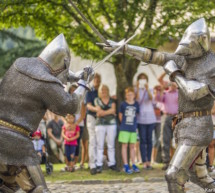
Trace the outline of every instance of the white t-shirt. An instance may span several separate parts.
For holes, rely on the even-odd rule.
[[[42,147],[44,146],[44,140],[40,139],[39,140],[35,139],[32,141],[34,145],[34,149],[37,151],[42,151]]]

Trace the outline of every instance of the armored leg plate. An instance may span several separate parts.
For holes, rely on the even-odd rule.
[[[190,166],[195,159],[199,154],[204,147],[194,146],[188,146],[183,144],[179,144],[174,155],[166,172],[166,173],[165,177],[168,184],[168,188],[170,193],[184,193],[184,186],[186,182],[189,178],[188,174],[188,170]]]

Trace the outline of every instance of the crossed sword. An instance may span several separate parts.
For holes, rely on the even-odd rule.
[[[102,60],[98,62],[94,65],[93,70],[95,70],[103,64],[111,57],[116,53],[131,40],[138,34],[136,33],[133,35],[125,41],[125,39],[121,40],[118,44],[120,46],[115,49],[108,55]],[[82,18],[91,28],[99,37],[105,45],[110,46],[109,42],[108,42],[104,37],[93,25],[84,15],[76,6],[72,1],[73,0],[69,0],[70,3],[73,7],[80,15]]]

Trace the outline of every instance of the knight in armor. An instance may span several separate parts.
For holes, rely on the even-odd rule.
[[[63,34],[60,34],[43,50],[39,57],[25,58],[18,58],[6,73],[0,85],[0,171],[0,192],[7,193],[11,193],[15,192],[21,187],[25,192],[32,193],[45,193],[49,192],[40,167],[40,161],[34,148],[30,138],[30,134],[36,131],[41,120],[48,109],[56,114],[64,116],[69,113],[73,114],[77,112],[84,97],[86,91],[87,85],[93,76],[93,71],[91,67],[87,67],[77,74],[69,72],[70,58],[70,51]],[[64,87],[62,83],[67,81],[78,80],[79,86],[72,95],[64,91]]]
[[[170,80],[176,82],[179,88],[179,111],[174,120],[176,124],[174,133],[177,144],[177,148],[168,168],[165,175],[168,187],[170,193],[185,193],[184,186],[189,179],[209,192],[215,192],[215,182],[208,174],[206,166],[206,152],[205,150],[211,141],[213,136],[213,127],[211,115],[211,111],[215,95],[215,54],[210,49],[211,40],[208,28],[204,18],[201,18],[190,25],[186,30],[174,54],[166,53],[161,53],[152,49],[129,45],[126,45],[119,53],[125,53],[147,63],[161,65],[170,77]],[[110,45],[105,45],[104,49],[108,51],[112,50],[119,46],[119,44],[109,40]]]

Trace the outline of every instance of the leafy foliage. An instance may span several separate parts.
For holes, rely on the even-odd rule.
[[[139,34],[131,43],[136,45],[143,46],[157,47],[172,38],[180,38],[187,25],[200,17],[205,17],[210,26],[214,27],[215,20],[214,13],[215,1],[195,0],[176,0],[172,1],[166,0],[76,0],[75,2],[78,7],[100,32],[108,39],[119,41],[124,38],[128,38],[137,31]],[[94,44],[100,41],[94,32],[90,28],[79,16],[70,4],[68,0],[1,0],[0,23],[0,29],[23,26],[30,26],[35,29],[36,35],[46,40],[50,41],[60,33],[64,33],[70,47],[75,54],[84,58],[97,59],[101,59],[106,53]],[[116,72],[119,90],[122,94],[124,87],[132,83],[132,78],[136,71],[139,62],[126,56],[115,56],[112,62]]]
[[[33,37],[33,33],[27,34],[32,31],[29,27],[24,30],[25,29],[20,29],[14,30],[16,29],[4,30],[0,30],[0,77],[3,76],[6,71],[15,60],[19,57],[29,57],[38,56],[38,55],[46,45],[46,42],[41,41],[37,39],[32,39]],[[31,39],[24,37],[23,36],[23,35],[30,36]],[[18,34],[20,34],[21,31],[22,36]]]

